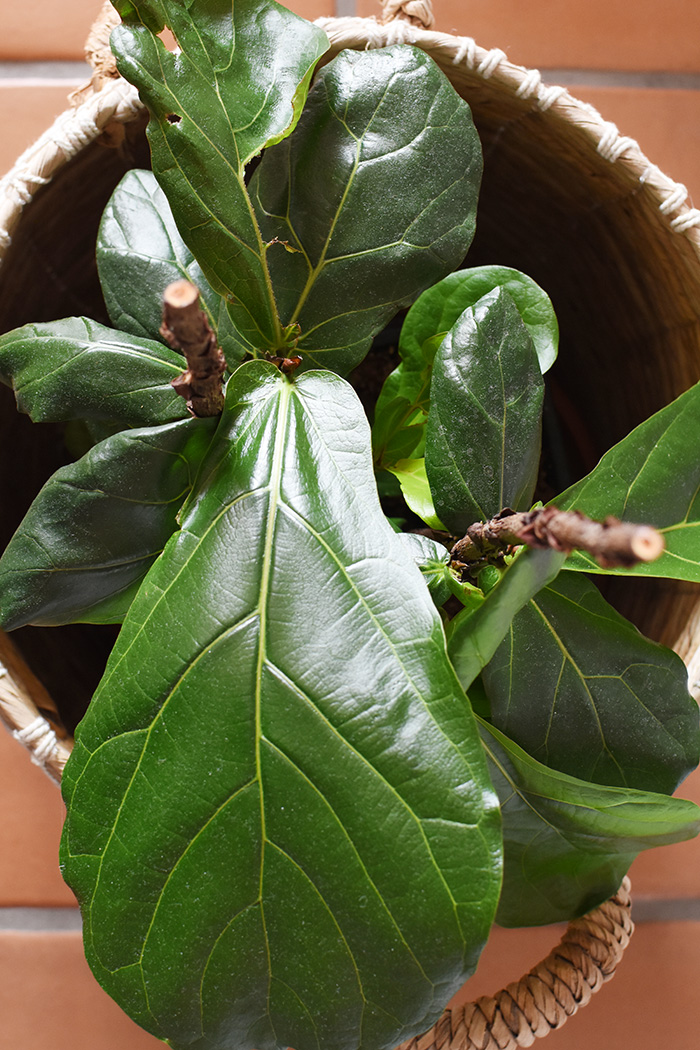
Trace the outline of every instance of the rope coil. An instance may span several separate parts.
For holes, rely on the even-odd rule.
[[[429,29],[434,25],[434,18],[431,0],[384,0],[382,8],[381,22],[385,24],[397,19],[403,19],[414,25]]]
[[[559,945],[520,980],[509,985],[493,997],[483,996],[455,1010],[447,1010],[428,1032],[402,1044],[398,1050],[514,1050],[518,1047],[530,1047],[534,1041],[563,1026],[613,975],[634,930],[631,914],[630,881],[626,878],[617,894],[587,915],[570,923]]]

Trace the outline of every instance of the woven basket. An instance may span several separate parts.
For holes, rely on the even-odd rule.
[[[689,207],[685,188],[673,182],[643,155],[636,143],[562,87],[545,86],[538,72],[511,64],[501,50],[483,50],[473,40],[434,32],[430,0],[385,0],[381,19],[320,19],[334,51],[409,42],[429,52],[471,107],[484,147],[485,166],[476,237],[468,264],[498,263],[524,270],[549,292],[561,323],[561,354],[552,378],[552,392],[583,474],[614,441],[700,379],[700,211]],[[126,169],[149,166],[144,113],[135,90],[117,76],[106,43],[113,12],[107,4],[106,18],[99,22],[86,48],[96,73],[74,102],[0,183],[0,332],[24,323],[82,313],[107,322],[93,260],[98,217]],[[446,1014],[428,1034],[407,1044],[416,1050],[502,1050],[525,1045],[562,1024],[613,972],[631,931],[627,883],[618,896],[570,926],[560,946],[531,973],[496,996]],[[16,634],[19,650],[5,637],[0,642],[0,716],[53,778],[58,780],[72,744],[53,703],[24,660],[38,669],[65,717],[72,698],[84,709],[111,641],[100,628],[23,629]],[[614,579],[607,581],[606,596],[646,634],[674,647],[689,664],[691,687],[700,691],[700,589],[682,582]],[[5,390],[0,426],[14,453],[0,462],[0,485],[15,496],[0,525],[0,541],[7,541],[43,480],[56,468],[59,442],[45,439],[51,428],[31,426],[15,412]]]

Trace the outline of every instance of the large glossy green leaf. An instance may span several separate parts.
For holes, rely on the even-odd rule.
[[[567,920],[586,912],[616,892],[635,855],[643,850],[693,838],[700,830],[700,809],[692,802],[643,791],[594,785],[545,767],[492,726],[478,720],[493,783],[500,797],[504,831],[504,883],[496,919],[503,926],[537,925]]]
[[[501,579],[488,593],[483,602],[473,601],[453,618],[448,625],[448,650],[451,661],[464,689],[468,690],[476,678],[492,658],[508,631],[513,618],[534,595],[554,579],[564,563],[565,555],[551,550],[532,549],[522,551],[503,574]]]
[[[435,358],[431,388],[431,408],[426,431],[426,470],[437,514],[454,535],[463,535],[471,524],[490,518],[504,508],[529,509],[539,467],[542,404],[544,389],[532,340],[509,293],[501,288],[483,297],[475,306],[464,311],[445,337]]]
[[[176,420],[188,416],[185,401],[171,388],[170,381],[181,374],[186,363],[183,357],[162,344],[116,331],[85,318],[68,318],[63,320],[23,326],[0,337],[0,380],[14,388],[18,407],[36,422],[63,421],[73,419],[112,422],[136,426],[155,425]]]
[[[95,446],[78,461],[58,470],[40,491],[0,559],[0,624],[6,631],[28,624],[55,625],[78,621],[96,623],[121,622],[143,577],[176,528],[176,516],[190,489],[213,432],[214,420],[188,420],[162,426],[118,433]]]
[[[332,374],[310,372],[291,383],[269,364],[243,364],[230,381],[220,429],[177,533],[141,587],[78,736],[62,782],[69,811],[62,847],[63,869],[82,903],[87,955],[100,982],[141,1025],[180,1048],[383,1048],[428,1025],[474,965],[495,909],[499,885],[499,821],[476,728],[446,655],[441,623],[418,570],[382,515],[373,479],[367,422],[352,389]]]
[[[169,200],[180,232],[199,262],[214,290],[226,296],[236,329],[251,349],[281,345],[281,332],[265,258],[266,251],[244,181],[246,164],[266,147],[288,136],[299,118],[315,63],[330,45],[323,31],[269,0],[118,0],[114,3],[126,23],[115,30],[111,39],[122,75],[136,85],[152,116],[148,131],[154,171]],[[178,53],[169,52],[157,35],[167,24],[179,44]]]
[[[700,582],[700,392],[699,383],[639,426],[604,455],[592,472],[553,501],[561,509],[577,509],[594,518],[614,515],[626,520],[649,523],[663,532],[667,549],[656,561],[640,563],[631,570],[618,569],[604,570],[586,555],[576,552],[569,560],[567,568],[589,571],[668,577]]]
[[[212,289],[191,252],[180,236],[167,199],[151,171],[133,170],[127,173],[117,186],[103,214],[97,239],[97,266],[103,293],[110,318],[116,329],[145,338],[158,339],[162,319],[162,293],[171,282],[182,279],[190,280],[200,291],[203,308],[230,366],[241,360],[247,349],[238,338],[229,316],[224,299]]]
[[[492,722],[538,760],[568,774],[599,783],[670,793],[700,760],[700,729],[697,704],[688,693],[686,667],[675,653],[641,635],[638,630],[608,604],[592,583],[579,574],[563,573],[538,594],[516,615],[500,648],[483,671],[483,681],[489,698]]]
[[[366,355],[371,339],[402,305],[407,305],[424,289],[460,264],[472,240],[482,165],[480,144],[468,107],[426,53],[402,44],[383,49],[342,52],[318,74],[299,124],[291,137],[265,154],[250,186],[266,241],[287,242],[271,246],[268,257],[283,323],[299,323],[302,333],[298,345],[306,364],[321,364],[345,374]]]

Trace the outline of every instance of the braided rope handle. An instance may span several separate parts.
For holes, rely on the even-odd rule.
[[[491,997],[483,996],[455,1010],[448,1009],[429,1031],[402,1044],[397,1050],[514,1050],[518,1047],[529,1047],[535,1040],[562,1026],[613,976],[634,929],[631,917],[630,881],[626,876],[616,895],[585,916],[570,923],[559,945],[526,975]]]

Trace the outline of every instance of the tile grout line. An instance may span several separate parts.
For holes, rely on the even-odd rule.
[[[595,69],[546,68],[539,69],[545,82],[575,86],[617,87],[638,89],[683,90],[700,91],[700,73],[663,71],[630,71]],[[87,63],[80,61],[63,60],[47,61],[5,61],[0,61],[0,87],[54,87],[69,83],[82,83],[90,79],[91,70]],[[355,0],[336,0],[337,15],[353,16],[356,8]]]
[[[77,907],[37,907],[0,907],[0,933],[47,933],[80,932],[81,926],[80,912]],[[660,899],[649,897],[641,897],[633,900],[632,914],[636,924],[643,925],[661,922],[684,922],[691,923],[700,922],[700,898],[682,898]]]
[[[81,922],[80,913],[77,907],[0,907],[0,934],[8,932],[30,933],[41,932],[53,933],[64,932],[81,932]]]

